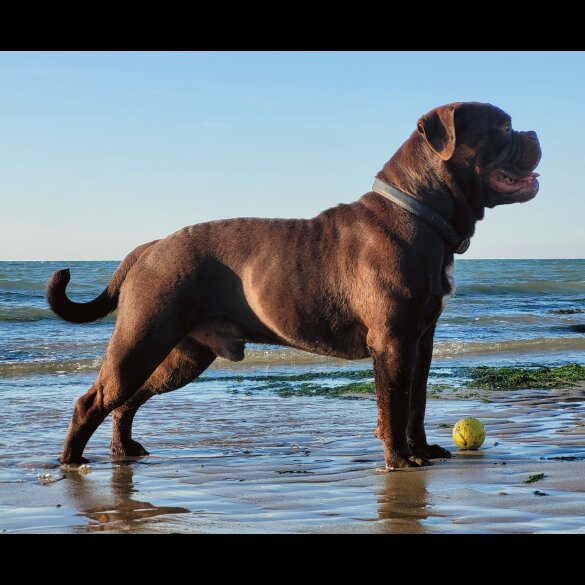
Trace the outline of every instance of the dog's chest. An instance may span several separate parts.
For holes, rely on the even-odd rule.
[[[444,310],[445,307],[450,298],[455,294],[456,287],[455,282],[455,269],[454,262],[452,259],[451,263],[445,265],[443,269],[442,282],[443,293],[441,303],[441,310]]]

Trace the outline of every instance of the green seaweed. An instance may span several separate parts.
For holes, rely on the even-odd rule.
[[[355,382],[341,386],[330,389],[330,392],[335,395],[354,394],[375,394],[375,384],[372,380],[371,382]]]
[[[369,395],[375,394],[375,386],[374,382],[354,382],[334,387],[328,387],[318,383],[313,382],[311,383],[305,383],[297,385],[285,384],[274,389],[278,395],[282,397],[299,396],[345,397],[349,395],[354,395],[358,394]]]
[[[585,380],[585,367],[575,363],[570,363],[563,366],[549,367],[520,368],[516,367],[493,367],[483,366],[467,369],[467,375],[470,379],[464,384],[468,387],[496,390],[531,389],[542,388],[560,388],[574,386],[577,382]]]
[[[431,373],[434,383],[428,383],[427,392],[429,398],[439,398],[445,395],[462,399],[477,399],[487,403],[491,401],[478,390],[509,390],[539,388],[560,388],[574,385],[585,378],[585,366],[575,363],[570,363],[562,366],[552,367],[537,366],[517,367],[492,367],[484,366],[472,368],[460,367]],[[272,392],[282,397],[301,396],[316,396],[332,398],[358,399],[361,397],[376,394],[372,371],[369,367],[356,370],[335,369],[331,370],[306,370],[293,373],[255,373],[251,375],[239,374],[211,376],[214,381],[224,383],[227,391],[233,394],[249,394],[265,391]],[[198,380],[202,382],[210,380],[209,375]]]
[[[373,375],[372,368],[355,370],[314,371],[309,371],[296,374],[277,374],[255,375],[232,375],[217,377],[217,380],[229,382],[295,382],[312,381],[316,379],[356,379],[371,378]],[[194,380],[204,382],[209,380],[209,376],[203,376]]]
[[[473,392],[461,393],[461,392],[454,395],[458,398],[464,399],[468,399],[477,398],[480,396],[478,392]]]
[[[523,483],[528,484],[533,483],[542,479],[546,476],[545,475],[544,473],[537,473],[539,474],[534,474],[529,476]]]
[[[440,383],[438,384],[428,384],[427,388],[427,392],[431,395],[440,394],[444,392],[445,390],[449,390],[453,387],[447,384]]]

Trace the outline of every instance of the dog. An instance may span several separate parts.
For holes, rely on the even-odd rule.
[[[382,440],[387,470],[430,465],[430,459],[450,457],[450,452],[437,445],[429,445],[425,433],[426,388],[436,323],[453,289],[454,254],[464,252],[486,207],[528,201],[536,195],[539,187],[535,170],[542,156],[537,133],[513,131],[509,114],[488,103],[458,102],[435,108],[420,118],[414,131],[377,175],[374,189],[353,202],[328,209],[311,219],[275,219],[241,218],[190,225],[162,239],[139,246],[121,262],[102,294],[88,303],[72,302],[65,293],[71,275],[67,269],[54,272],[47,286],[47,300],[54,313],[69,322],[80,323],[98,320],[117,309],[116,323],[95,383],[76,403],[60,460],[64,464],[84,464],[83,452],[89,438],[110,412],[113,416],[112,454],[121,457],[148,455],[142,444],[132,439],[132,423],[138,408],[154,395],[175,390],[191,382],[219,356],[236,362],[243,359],[246,342],[277,344],[319,354],[352,360],[372,357],[378,413],[376,434]]]

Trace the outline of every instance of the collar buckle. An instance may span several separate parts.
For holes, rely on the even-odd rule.
[[[462,240],[458,247],[455,251],[456,254],[463,254],[469,249],[470,245],[470,238],[464,238],[466,239]]]

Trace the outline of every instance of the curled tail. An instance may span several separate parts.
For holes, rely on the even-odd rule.
[[[144,251],[160,240],[141,245],[131,252],[120,264],[112,276],[105,290],[97,297],[91,301],[84,303],[73,302],[67,297],[66,288],[70,280],[70,269],[59,270],[52,275],[47,285],[46,296],[49,304],[54,313],[64,320],[74,323],[83,323],[95,321],[114,311],[117,306],[120,289],[128,272]]]

